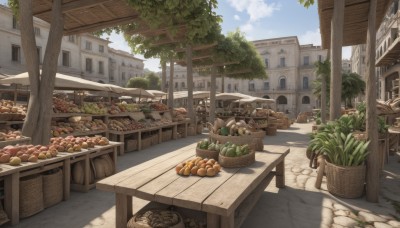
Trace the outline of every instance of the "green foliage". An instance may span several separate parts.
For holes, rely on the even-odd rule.
[[[160,78],[154,73],[152,72],[148,74],[145,77],[145,78],[148,82],[148,89],[156,90],[160,90],[161,89],[160,84]]]
[[[148,89],[149,85],[148,79],[147,81],[145,78],[136,77],[134,78],[130,78],[126,86],[126,87],[131,88],[137,88]]]
[[[362,80],[361,76],[355,73],[346,73],[342,75],[342,96],[341,94],[342,101],[344,101],[347,107],[353,107],[352,104],[352,99],[361,94],[364,94],[365,89],[366,85],[364,80]]]
[[[14,15],[16,15],[18,18],[19,12],[19,1],[17,0],[8,0],[8,5],[11,9]]]
[[[387,125],[384,117],[380,116],[378,116],[378,132],[381,133],[386,133],[388,131],[389,125]]]
[[[359,113],[366,113],[366,103],[364,102],[362,102],[358,104],[356,108]]]
[[[316,71],[317,76],[316,80],[312,82],[313,94],[319,98],[321,97],[321,90],[322,80],[326,80],[326,90],[327,90],[326,94],[327,98],[326,101],[328,102],[330,98],[329,87],[330,89],[330,66],[331,64],[329,59],[324,60],[326,61],[320,62],[322,61],[315,62],[314,67],[315,73]]]
[[[320,125],[322,122],[321,123],[321,118],[317,118],[316,121],[316,125]]]
[[[319,151],[326,155],[329,161],[330,162],[336,165],[343,166],[355,166],[362,165],[366,159],[369,152],[368,149],[369,141],[367,142],[360,140],[355,139],[352,133],[345,134],[341,132],[335,132],[331,133],[325,132],[321,132],[316,135],[311,141],[313,145],[311,149],[315,151]]]
[[[314,5],[315,1],[314,3],[314,0],[298,0],[299,3],[305,7],[308,8],[312,5]]]

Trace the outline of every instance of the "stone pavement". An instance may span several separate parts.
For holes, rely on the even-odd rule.
[[[381,193],[380,202],[376,204],[366,202],[365,198],[355,199],[348,199],[336,198],[327,192],[325,178],[321,190],[314,188],[317,171],[308,167],[309,161],[305,154],[311,128],[311,124],[295,124],[286,130],[279,130],[277,136],[268,136],[264,139],[264,143],[270,145],[285,145],[290,146],[291,150],[285,162],[287,188],[281,189],[276,188],[273,183],[268,187],[242,226],[246,228],[267,227],[285,228],[296,227],[312,228],[317,227],[400,227],[400,165],[398,156],[391,156],[389,162],[382,173]],[[19,227],[50,227],[66,228],[85,227],[114,227],[115,211],[115,201],[114,194],[95,190],[85,193],[72,192],[69,200],[47,209],[29,218],[21,220]],[[197,141],[206,137],[206,135],[199,135],[160,144],[141,151],[128,153],[118,158],[118,170],[123,170],[163,154]],[[139,206],[144,205],[148,202],[135,198],[133,204]]]

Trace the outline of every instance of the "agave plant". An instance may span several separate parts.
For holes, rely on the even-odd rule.
[[[362,164],[366,159],[369,152],[368,149],[369,141],[360,141],[355,139],[352,133],[345,134],[337,131],[333,133],[321,132],[316,134],[310,143],[312,151],[318,151],[323,154],[327,156],[328,161],[336,165],[343,166],[357,166]]]

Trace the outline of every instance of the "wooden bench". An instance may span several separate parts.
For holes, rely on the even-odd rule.
[[[188,146],[156,158],[99,181],[96,185],[98,189],[116,193],[116,228],[126,227],[128,221],[132,216],[132,196],[155,202],[200,211],[207,214],[207,227],[240,227],[244,220],[274,176],[276,177],[276,186],[282,189],[285,185],[284,158],[289,152],[289,148],[277,146],[265,146],[263,152],[256,152],[256,162],[250,166],[242,168],[224,169],[215,177],[202,177],[195,176],[185,177],[177,175],[174,168],[178,163],[194,157],[196,144]]]

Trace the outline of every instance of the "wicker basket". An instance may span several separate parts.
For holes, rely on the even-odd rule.
[[[230,142],[235,144],[237,145],[241,145],[248,144],[251,149],[255,149],[255,141],[256,141],[254,137],[250,135],[240,136],[224,136],[212,133],[211,131],[209,134],[209,135],[211,139],[210,141],[216,142],[214,141],[219,141],[220,144],[225,144],[226,142]]]
[[[44,174],[43,177],[43,196],[44,206],[45,208],[53,206],[62,201],[63,197],[63,174],[61,169],[56,169],[55,172],[48,174]]]
[[[168,141],[172,139],[172,132],[173,134],[172,130],[166,130],[162,131],[162,142]]]
[[[344,167],[335,165],[327,161],[325,167],[327,179],[327,186],[328,190],[331,194],[345,198],[356,198],[361,197],[363,193],[365,180],[366,167],[365,165]]]
[[[25,177],[20,179],[20,190],[19,195],[20,201],[19,199],[20,218],[25,218],[33,215],[43,210],[44,209],[43,198],[43,180],[42,175],[36,175],[32,176]]]
[[[5,113],[0,113],[0,121],[9,121],[13,120],[13,114]]]
[[[271,127],[271,126],[267,128],[267,135],[271,136],[275,136],[277,132],[277,127],[273,126],[275,127]]]
[[[263,151],[264,149],[264,144],[263,140],[267,132],[260,130],[259,131],[251,132],[251,136],[255,137],[254,138],[253,141],[254,145],[254,149],[257,151]]]
[[[138,215],[141,215],[148,211],[158,212],[162,211],[166,211],[167,210],[151,209],[143,211],[145,210],[140,211],[136,214],[129,220],[127,224],[127,228],[149,228],[153,227],[149,225],[145,225],[137,222],[137,219],[136,219]],[[174,211],[169,211],[167,212],[171,212],[177,215],[179,220],[179,222],[175,225],[169,226],[169,228],[185,228],[184,222],[182,217],[178,212]]]
[[[228,157],[220,155],[219,154],[218,161],[222,167],[229,168],[236,168],[248,166],[254,163],[255,161],[255,151],[252,150],[249,154],[238,157]]]
[[[196,156],[198,156],[203,158],[207,158],[211,159],[212,158],[216,160],[218,160],[219,152],[210,150],[207,150],[196,148]]]

